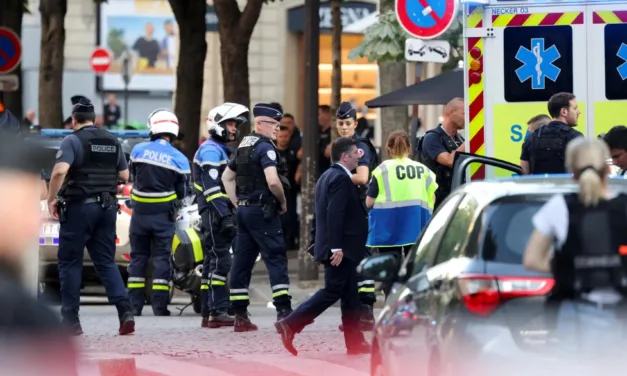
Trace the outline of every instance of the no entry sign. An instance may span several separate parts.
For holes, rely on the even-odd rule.
[[[108,50],[98,46],[92,54],[90,61],[90,64],[94,72],[98,74],[102,74],[106,72],[109,68],[111,64],[112,58]]]
[[[454,21],[457,10],[457,0],[396,0],[396,12],[397,18],[401,26],[411,35],[419,39],[432,39],[438,37],[448,29]]]
[[[18,66],[21,60],[22,54],[22,49],[20,40],[16,33],[9,29],[8,28],[0,27],[0,74],[5,74],[10,72]]]

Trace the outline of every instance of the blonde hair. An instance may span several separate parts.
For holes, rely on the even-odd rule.
[[[389,136],[386,144],[387,146],[388,152],[391,158],[399,159],[404,157],[409,154],[411,149],[411,145],[408,134],[403,131],[393,131]]]
[[[596,206],[603,197],[604,193],[604,183],[607,176],[607,165],[606,161],[610,158],[610,153],[606,144],[598,139],[586,139],[583,137],[579,137],[569,142],[566,149],[566,169],[574,174],[575,179],[579,182],[579,197],[581,202],[587,207]]]

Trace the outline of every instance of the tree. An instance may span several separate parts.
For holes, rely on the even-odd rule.
[[[179,39],[183,42],[179,44],[179,57],[177,66],[175,103],[174,110],[181,126],[181,132],[184,136],[182,151],[191,161],[197,148],[199,140],[199,130],[201,114],[204,79],[204,65],[207,51],[205,14],[206,10],[206,0],[169,0],[173,12],[179,27]]]
[[[67,0],[49,0],[40,2],[39,9],[41,17],[41,49],[38,98],[39,110],[39,123],[45,126],[61,127],[63,122],[62,97],[63,99],[62,87],[64,64],[65,31],[64,22],[67,11]]]
[[[451,49],[450,58],[448,62],[443,64],[442,68],[442,72],[450,71],[458,67],[459,61],[463,61],[464,52],[463,51],[463,28],[461,20],[462,14],[460,10],[457,19],[448,31],[446,31],[442,37],[442,39],[446,40],[450,43]]]
[[[370,62],[377,62],[379,69],[379,85],[382,93],[386,93],[406,87],[406,66],[404,56],[404,45],[407,35],[398,23],[394,10],[394,0],[380,0],[379,22],[366,30],[363,42],[349,53],[349,58],[355,60],[359,57],[367,57]],[[400,129],[408,131],[408,113],[406,105],[405,106],[381,108],[381,115],[382,143],[385,143],[390,133]],[[381,148],[382,159],[387,156],[387,148]]]
[[[12,30],[21,38],[23,13],[28,13],[28,0],[2,0],[0,3],[0,27],[6,27]],[[22,86],[23,82],[21,64],[19,64],[15,70],[10,73],[17,75],[20,81],[20,85],[17,91],[11,92],[0,93],[3,100],[3,105],[19,118],[23,115],[22,100]]]
[[[263,4],[270,0],[248,0],[243,10],[240,10],[236,0],[214,0],[215,13],[218,19],[218,30],[220,41],[221,65],[222,71],[224,100],[250,106],[250,93],[249,76],[248,55],[250,42],[254,28],[259,18]],[[246,124],[240,128],[240,135],[244,136],[250,132],[250,124]]]
[[[330,0],[331,17],[332,27],[332,67],[331,90],[331,106],[332,114],[335,114],[338,108],[341,103],[342,73],[342,29],[341,6],[342,0]],[[332,132],[332,139],[333,137],[337,132]]]

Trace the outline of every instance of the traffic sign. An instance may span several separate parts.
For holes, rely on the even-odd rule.
[[[90,64],[94,72],[98,74],[102,74],[106,72],[109,68],[111,64],[112,60],[111,55],[107,49],[101,47],[97,47],[93,52],[90,60]]]
[[[22,48],[20,39],[16,33],[9,29],[4,27],[0,27],[0,73],[8,73],[14,70],[20,63],[22,55]]]
[[[18,90],[19,88],[19,77],[16,75],[0,75],[0,92],[13,92]]]
[[[432,39],[438,37],[443,33],[454,23],[457,12],[457,0],[396,0],[396,5],[395,9],[398,21],[408,34],[420,39]]]
[[[408,38],[405,43],[405,57],[407,61],[423,62],[446,63],[450,57],[450,42],[439,40],[425,40]]]

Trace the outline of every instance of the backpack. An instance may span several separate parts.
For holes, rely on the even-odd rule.
[[[423,149],[423,142],[426,135],[430,133],[438,133],[433,128],[432,130],[428,130],[425,134],[418,138],[416,143],[416,147],[413,154],[412,158],[413,160],[421,163],[427,165],[427,160],[429,160],[429,158],[426,154]],[[438,136],[440,136],[439,133]]]

